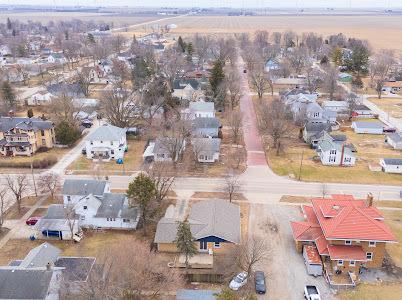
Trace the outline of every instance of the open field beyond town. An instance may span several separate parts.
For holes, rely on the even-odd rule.
[[[346,35],[369,40],[372,45],[375,49],[394,49],[402,52],[402,44],[396,43],[395,37],[400,36],[402,29],[402,16],[386,16],[382,15],[360,16],[320,16],[316,15],[284,16],[277,15],[275,16],[252,16],[242,17],[220,16],[187,16],[173,20],[169,20],[158,22],[161,26],[173,23],[179,26],[170,33],[184,35],[192,35],[196,33],[205,34],[212,34],[243,33],[241,32],[253,33],[257,30],[266,30],[270,32],[292,30],[298,33],[309,32],[315,32],[319,34],[326,35],[336,34],[341,32]],[[135,32],[141,33],[142,28],[135,28]]]

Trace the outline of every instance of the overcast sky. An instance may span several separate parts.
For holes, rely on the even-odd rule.
[[[279,0],[197,0],[173,0],[102,0],[21,0],[0,0],[0,4],[21,4],[54,5],[79,5],[102,6],[121,6],[125,5],[130,6],[152,6],[157,7],[164,6],[187,7],[190,5],[201,7],[220,7],[224,6],[229,7],[257,7],[326,7],[336,7],[402,7],[402,0]]]

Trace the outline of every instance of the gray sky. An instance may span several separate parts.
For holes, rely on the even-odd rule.
[[[31,0],[0,0],[0,4],[21,4],[54,5],[79,5],[102,6],[152,6],[157,7],[164,6],[187,7],[190,5],[201,7],[221,7],[223,6],[230,7],[258,7],[328,7],[365,7],[402,7],[402,0],[279,0],[194,0],[190,1],[186,0],[116,0]]]

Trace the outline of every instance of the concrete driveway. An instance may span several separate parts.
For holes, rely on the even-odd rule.
[[[294,220],[303,220],[298,206],[289,206],[277,204],[252,204],[250,211],[249,235],[253,234],[263,237],[266,241],[270,248],[270,257],[255,268],[265,272],[267,283],[267,294],[258,296],[259,299],[287,299],[294,300],[303,299],[303,292],[305,284],[311,284],[316,285],[319,289],[323,299],[334,299],[325,280],[322,276],[316,278],[307,274],[306,269],[302,255],[296,252],[289,221]]]

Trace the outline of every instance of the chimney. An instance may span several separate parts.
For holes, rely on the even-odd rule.
[[[46,270],[49,271],[51,270],[51,265],[49,261],[46,265]]]
[[[373,197],[372,193],[368,193],[367,196],[366,203],[367,207],[372,207],[373,205]]]

